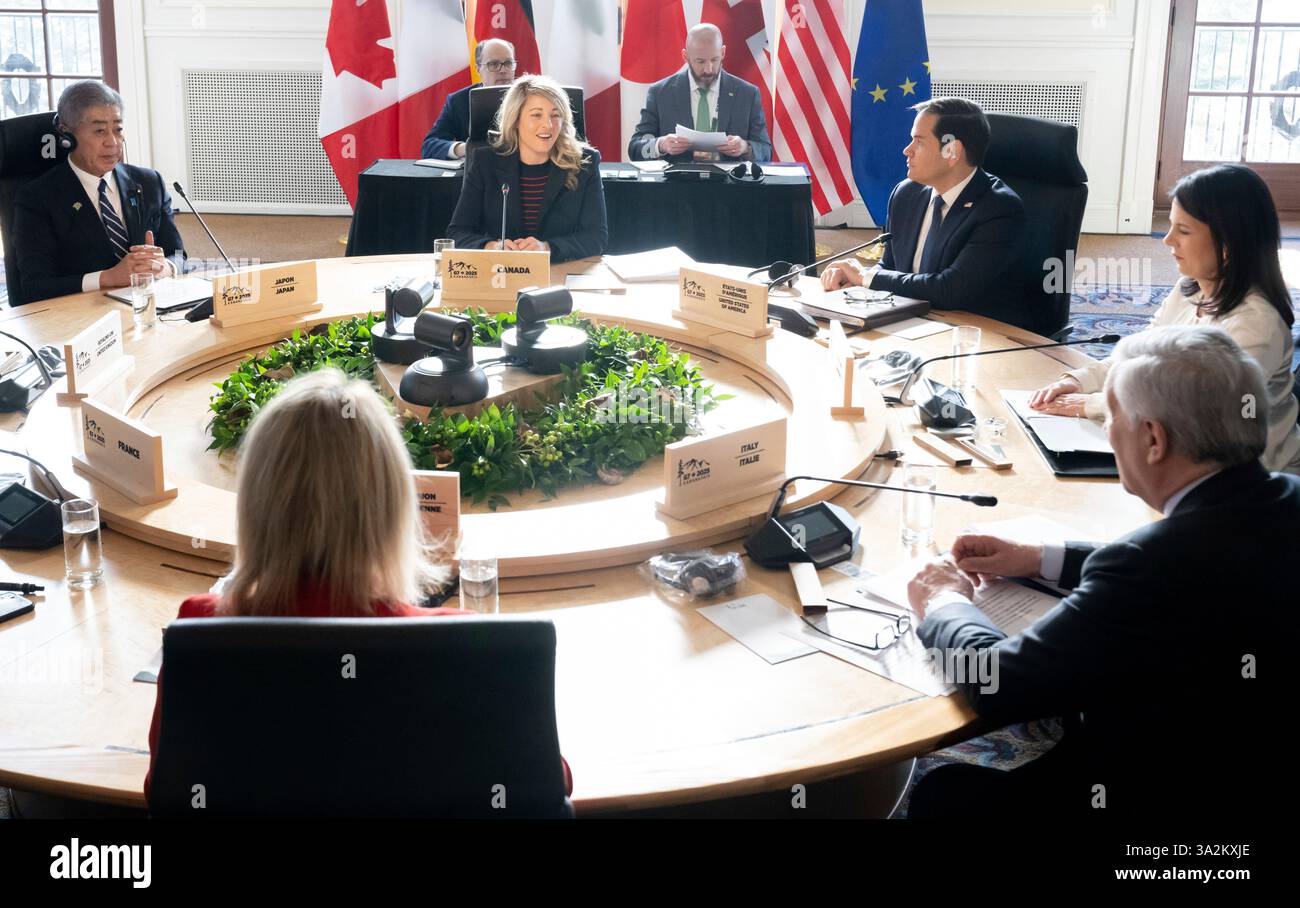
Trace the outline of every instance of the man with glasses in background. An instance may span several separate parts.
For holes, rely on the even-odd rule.
[[[515,80],[516,66],[514,47],[510,42],[495,38],[481,41],[475,46],[474,57],[482,82],[457,91],[447,97],[442,111],[422,143],[421,157],[427,159],[451,159],[464,158],[466,154],[466,142],[469,136],[469,94],[472,88],[486,86],[502,86],[511,84]]]

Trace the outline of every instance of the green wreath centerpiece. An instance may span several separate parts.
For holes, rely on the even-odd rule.
[[[538,489],[549,499],[563,486],[598,481],[613,484],[692,430],[699,415],[732,395],[716,394],[686,353],[675,350],[663,339],[614,326],[598,325],[576,314],[557,321],[584,329],[589,337],[586,359],[574,368],[565,370],[553,399],[539,398],[535,410],[490,404],[473,416],[434,409],[425,421],[395,413],[415,469],[457,470],[461,477],[462,497],[487,503],[492,510],[510,503],[506,494]],[[354,378],[373,381],[376,362],[369,339],[377,316],[371,314],[321,325],[305,334],[296,329],[291,337],[242,362],[218,387],[210,402],[209,449],[223,452],[236,449],[254,417],[293,375],[331,366]],[[515,323],[515,314],[469,309],[459,313],[473,322],[475,346],[499,346],[501,333]]]

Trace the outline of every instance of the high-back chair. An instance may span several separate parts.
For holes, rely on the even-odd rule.
[[[68,152],[55,141],[54,112],[42,112],[0,120],[0,234],[3,238],[3,253],[5,268],[5,279],[10,305],[19,305],[27,301],[22,290],[21,275],[12,248],[13,226],[17,195],[22,186],[40,176],[67,157]]]

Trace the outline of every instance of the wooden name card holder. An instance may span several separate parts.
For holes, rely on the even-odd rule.
[[[668,445],[665,449],[665,500],[655,503],[658,511],[676,519],[685,519],[722,507],[774,492],[785,479],[787,434],[787,417],[783,416],[749,427],[707,437],[688,439]]]
[[[134,366],[134,359],[123,354],[123,312],[113,311],[106,314],[66,343],[63,348],[66,371],[66,391],[57,393],[56,399],[59,404],[65,406],[75,405],[89,396],[97,394],[117,379],[129,372]]]
[[[458,538],[460,529],[460,474],[454,471],[413,470],[416,487],[420,517],[431,539],[449,538],[454,541]]]
[[[81,402],[83,454],[73,454],[74,470],[107,485],[139,504],[151,504],[176,497],[178,490],[167,483],[164,470],[162,436],[139,423],[97,402],[88,399]]]
[[[855,365],[855,354],[844,331],[842,323],[836,320],[830,320],[828,330],[828,350],[835,382],[834,402],[830,409],[832,415],[838,417],[861,418],[865,413],[864,407],[854,405],[854,388],[857,372]]]
[[[488,301],[508,304],[513,309],[518,291],[530,287],[545,287],[550,285],[550,251],[506,251],[453,249],[443,252],[441,263],[442,298],[444,306],[456,301]]]
[[[774,330],[768,321],[768,290],[765,285],[697,268],[681,268],[679,274],[679,307],[672,312],[673,316],[690,324],[707,326],[753,338],[770,336]]]
[[[322,307],[317,300],[317,265],[314,260],[288,264],[253,267],[213,278],[213,314],[209,320],[214,326],[223,328],[317,311]]]

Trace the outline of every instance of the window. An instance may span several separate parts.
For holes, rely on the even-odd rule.
[[[53,109],[65,86],[82,79],[99,77],[114,86],[117,80],[111,0],[0,0],[0,115],[6,118]]]

